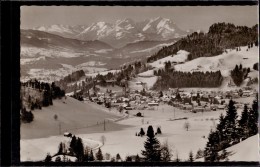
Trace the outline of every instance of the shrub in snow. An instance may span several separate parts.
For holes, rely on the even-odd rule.
[[[162,134],[160,126],[159,128],[158,126],[156,134],[157,133],[158,134]]]
[[[101,149],[99,148],[97,153],[96,154],[96,158],[98,161],[102,161],[103,159],[103,157]]]
[[[115,162],[115,157],[112,157],[111,160],[111,162]]]
[[[34,116],[31,111],[26,111],[26,110],[24,107],[21,112],[21,121],[25,123],[29,123],[33,121],[34,117]]]
[[[132,157],[131,156],[127,156],[125,161],[128,162],[132,162]]]
[[[106,141],[106,138],[103,134],[100,139],[103,145],[104,145]]]
[[[189,160],[187,161],[192,162],[194,161],[194,160],[192,151],[190,151],[189,156]]]
[[[105,155],[105,159],[108,160],[110,160],[111,156],[109,153],[106,153]]]
[[[136,116],[141,117],[142,117],[141,111],[140,113],[139,111],[136,115]]]
[[[52,157],[51,157],[50,153],[47,153],[47,155],[45,159],[45,162],[51,162],[52,161]]]
[[[116,161],[121,161],[121,157],[119,153],[116,155]]]
[[[61,159],[58,155],[55,160],[55,162],[61,162]]]
[[[138,154],[137,154],[135,158],[135,162],[140,162],[140,158]]]
[[[197,153],[195,158],[198,159],[203,157],[204,155],[204,153],[200,148],[197,152]]]
[[[141,137],[145,135],[145,133],[143,129],[144,128],[141,128],[139,134]]]
[[[161,146],[161,155],[162,161],[166,162],[170,161],[172,156],[174,156],[172,154],[172,150],[170,148],[167,141],[165,141]]]
[[[184,128],[188,131],[190,127],[190,123],[189,122],[185,122],[184,124]]]
[[[58,117],[55,113],[54,118],[56,121],[58,118]]]

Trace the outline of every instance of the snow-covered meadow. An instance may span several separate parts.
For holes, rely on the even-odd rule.
[[[48,152],[52,154],[56,153],[59,143],[64,141],[68,142],[68,139],[58,134],[58,126],[54,126],[53,132],[50,133],[46,125],[58,125],[53,118],[47,116],[52,112],[59,115],[58,119],[62,121],[64,125],[63,130],[66,130],[66,125],[69,131],[83,139],[84,145],[93,148],[101,147],[103,154],[107,153],[111,154],[112,157],[119,153],[123,159],[128,155],[141,155],[141,150],[144,149],[143,145],[146,138],[145,136],[141,137],[136,136],[142,127],[146,133],[148,125],[153,125],[155,132],[158,126],[162,129],[162,134],[156,136],[161,143],[168,142],[173,154],[172,160],[176,158],[177,155],[183,161],[187,160],[191,150],[195,156],[198,149],[204,149],[206,144],[208,135],[211,129],[215,129],[220,114],[223,113],[225,115],[226,110],[220,110],[201,113],[192,113],[187,110],[182,110],[173,107],[166,104],[162,104],[152,110],[129,110],[129,117],[125,117],[121,115],[116,114],[116,110],[109,111],[108,109],[90,102],[84,103],[68,98],[66,102],[72,107],[76,105],[77,115],[73,111],[72,114],[81,120],[74,121],[73,116],[62,117],[62,112],[68,113],[69,109],[67,104],[55,101],[53,108],[47,109],[48,113],[45,111],[35,111],[36,118],[32,126],[28,125],[22,126],[21,132],[22,136],[21,143],[21,160],[25,161],[30,160],[42,160],[46,156]],[[101,120],[100,116],[109,118],[107,114],[111,115],[109,119],[115,120],[121,117],[125,118],[115,123],[107,123],[105,132],[102,124],[94,128],[90,128],[78,130],[69,130],[70,125],[69,122],[79,127],[85,124],[88,124],[89,121],[96,122],[97,118]],[[246,161],[250,160],[257,161],[256,157],[248,159],[248,156],[238,156],[243,154],[245,148],[237,147],[236,148],[232,155],[234,161]],[[33,129],[38,130],[41,125],[42,133],[45,131],[45,136],[49,133],[49,137],[28,137],[23,137],[25,131],[29,132],[25,134],[30,135]],[[256,140],[252,140],[251,145],[247,144],[246,145],[252,154],[256,151],[258,143]],[[186,122],[190,123],[190,127],[188,131],[183,127]],[[101,136],[105,136],[106,140],[104,145],[100,144],[101,140]],[[145,117],[136,117],[135,114],[140,111]],[[173,121],[174,118],[183,118],[187,116],[187,119]],[[97,113],[96,118],[93,114],[90,118],[88,112]],[[242,109],[238,109],[238,114],[240,115]],[[84,107],[86,111],[81,111]],[[46,116],[42,116],[43,112]],[[49,120],[49,123],[45,122]]]

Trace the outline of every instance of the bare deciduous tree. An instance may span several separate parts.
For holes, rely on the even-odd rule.
[[[58,118],[58,117],[55,113],[54,118],[56,121]]]
[[[103,134],[100,139],[103,145],[104,145],[106,141],[106,138]]]
[[[172,151],[172,150],[169,146],[167,139],[161,146],[161,155],[162,161],[166,162],[170,161],[172,156],[173,156]]]
[[[185,122],[184,124],[184,128],[188,131],[190,127],[190,123],[189,122]]]

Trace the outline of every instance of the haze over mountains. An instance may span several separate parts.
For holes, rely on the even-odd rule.
[[[41,26],[35,27],[32,29],[47,32],[69,38],[78,39],[86,41],[95,40],[99,40],[105,42],[114,47],[117,48],[121,47],[129,43],[132,43],[140,41],[162,41],[171,39],[175,38],[179,38],[191,33],[190,30],[186,31],[180,29],[172,20],[160,17],[149,19],[140,22],[136,22],[131,19],[127,18],[123,20],[118,20],[114,23],[109,23],[101,21],[99,22],[93,23],[89,25],[77,25],[73,26],[65,25],[61,25]]]
[[[76,26],[63,25],[39,26],[32,29],[21,29],[21,67],[22,77],[27,76],[35,77],[39,75],[45,78],[49,75],[57,76],[58,72],[62,76],[76,70],[82,69],[87,73],[102,71],[109,69],[119,68],[120,65],[138,60],[142,60],[155,53],[163,47],[171,45],[183,37],[192,32],[179,29],[177,25],[172,20],[164,18],[158,17],[156,18],[148,19],[141,22],[136,22],[131,19],[118,20],[114,23],[101,22],[91,23],[88,25],[74,25]],[[36,75],[36,70],[39,73]]]

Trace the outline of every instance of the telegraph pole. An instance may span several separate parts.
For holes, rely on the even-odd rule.
[[[59,121],[59,133],[61,136],[61,123]]]
[[[105,124],[105,118],[104,121],[104,131],[106,131]]]

